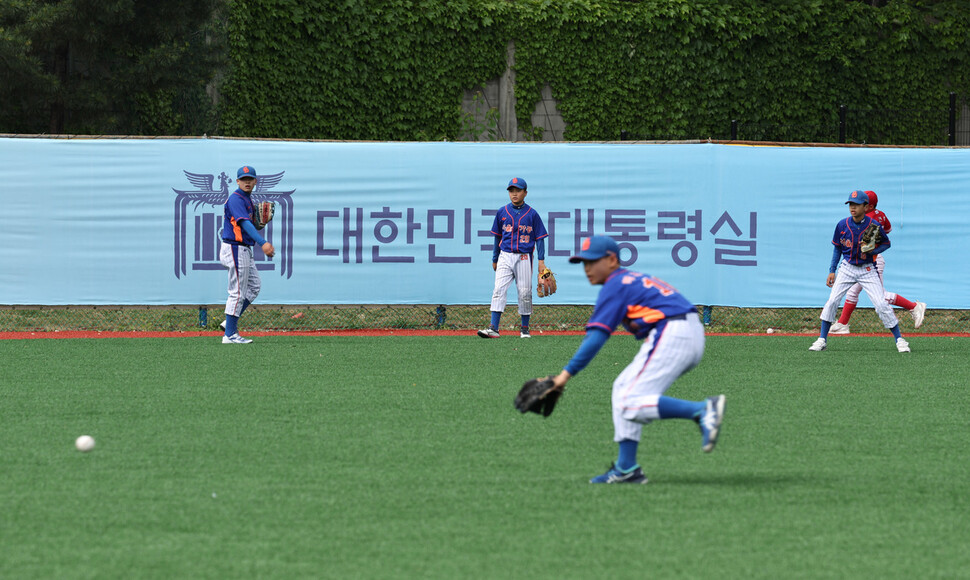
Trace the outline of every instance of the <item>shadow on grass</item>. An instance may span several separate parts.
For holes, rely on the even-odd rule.
[[[784,487],[792,485],[797,485],[801,486],[805,484],[805,480],[803,476],[791,474],[766,474],[740,473],[718,474],[704,474],[681,476],[669,476],[661,474],[652,477],[648,472],[649,484],[702,485],[733,486],[740,487]],[[819,478],[815,478],[815,482],[819,482]]]

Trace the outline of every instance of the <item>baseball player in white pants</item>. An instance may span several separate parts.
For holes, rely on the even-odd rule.
[[[858,299],[862,289],[860,284],[856,284],[847,292],[841,316],[837,322],[832,325],[830,334],[850,334],[849,321],[858,303]],[[919,329],[924,320],[926,311],[926,302],[912,301],[898,294],[887,291],[884,296],[886,302],[891,305],[898,306],[910,312],[914,321],[914,328]],[[874,191],[865,190],[868,200],[868,210],[866,215],[878,221],[887,234],[892,232],[892,225],[887,215],[877,208],[878,196]],[[884,278],[885,260],[881,254],[877,254],[876,259],[877,270],[884,284]]]
[[[532,311],[532,269],[533,251],[537,254],[539,272],[544,269],[545,239],[548,235],[541,218],[534,208],[525,203],[527,184],[523,178],[516,177],[511,179],[507,187],[510,202],[497,211],[491,229],[495,241],[493,249],[492,266],[495,273],[495,284],[490,306],[491,318],[489,327],[478,331],[478,336],[484,338],[499,338],[500,320],[507,303],[507,290],[514,279],[518,295],[518,309],[521,320],[520,338],[531,338],[529,326]]]
[[[261,287],[261,282],[253,255],[253,245],[259,244],[265,255],[271,258],[275,253],[275,248],[261,236],[252,222],[255,210],[251,197],[252,192],[257,182],[256,170],[251,166],[242,166],[237,171],[237,189],[228,196],[224,206],[224,216],[220,254],[220,263],[228,269],[228,297],[225,310],[226,318],[222,343],[227,344],[247,344],[253,341],[238,335],[238,319],[250,304],[256,299]]]
[[[658,278],[619,267],[619,245],[608,236],[595,236],[583,240],[579,254],[570,258],[571,263],[582,263],[590,284],[602,285],[582,343],[570,361],[554,379],[555,388],[563,389],[570,379],[588,365],[620,324],[643,343],[633,360],[613,382],[612,409],[615,439],[619,448],[617,459],[607,472],[591,479],[589,483],[646,483],[647,479],[637,461],[637,452],[643,426],[655,420],[679,418],[696,421],[702,436],[702,451],[711,452],[717,442],[725,408],[725,395],[712,396],[702,401],[691,401],[665,396],[665,392],[677,379],[700,363],[705,347],[704,329],[695,306],[668,284]]]
[[[813,351],[822,351],[827,349],[827,337],[842,299],[854,284],[859,283],[870,298],[883,325],[892,332],[899,352],[910,352],[909,344],[901,335],[897,319],[890,306],[884,299],[885,292],[874,258],[890,247],[889,239],[879,222],[866,214],[868,195],[862,190],[851,191],[848,202],[851,217],[841,220],[836,226],[832,241],[834,249],[826,284],[832,289],[820,315],[822,323],[819,337],[809,348]],[[862,234],[872,223],[877,225],[880,237],[879,245],[867,252],[862,251]],[[836,267],[841,257],[841,264],[836,275]]]

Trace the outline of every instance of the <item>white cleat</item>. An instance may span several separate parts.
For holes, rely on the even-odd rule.
[[[847,324],[842,324],[836,321],[830,328],[829,334],[844,335],[850,333],[850,326]]]
[[[826,350],[827,346],[827,342],[825,338],[819,337],[809,348],[810,351],[822,351]]]
[[[499,338],[500,334],[494,329],[489,327],[485,329],[477,331],[477,335],[482,338]]]
[[[223,344],[247,344],[252,342],[253,340],[242,337],[237,333],[230,336],[223,336],[222,341]]]
[[[904,338],[901,337],[896,340],[896,344],[897,348],[900,353],[907,353],[911,352],[909,344]]]
[[[917,302],[915,308],[911,312],[914,322],[914,328],[918,329],[922,324],[924,320],[926,309],[926,303],[922,302]]]

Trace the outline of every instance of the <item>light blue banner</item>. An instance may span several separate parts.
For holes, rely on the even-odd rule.
[[[225,301],[227,277],[218,262],[218,235],[225,196],[235,188],[235,169],[247,163],[258,170],[264,190],[253,197],[278,201],[276,217],[266,232],[278,251],[272,260],[257,256],[264,287],[259,302],[278,304],[488,304],[493,286],[490,227],[496,210],[509,201],[504,187],[514,175],[529,181],[527,202],[541,214],[549,231],[546,261],[559,278],[559,293],[536,304],[588,304],[599,289],[590,287],[580,267],[567,262],[582,238],[592,233],[613,235],[622,244],[622,258],[630,267],[665,279],[697,304],[754,307],[821,307],[829,293],[825,283],[836,222],[849,214],[844,200],[853,189],[874,189],[893,225],[885,279],[887,289],[938,308],[970,308],[970,276],[959,255],[967,243],[966,221],[970,213],[970,149],[755,147],[714,144],[621,144],[344,143],[183,139],[179,140],[2,138],[0,149],[4,179],[5,236],[0,248],[0,303],[22,305],[211,304]]]

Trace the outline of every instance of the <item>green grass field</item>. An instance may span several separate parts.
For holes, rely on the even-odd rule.
[[[699,432],[691,421],[661,421],[645,427],[639,458],[651,482],[644,486],[592,486],[586,480],[604,471],[615,456],[609,405],[611,382],[639,346],[630,336],[616,336],[586,370],[575,378],[553,417],[519,416],[510,403],[523,379],[560,370],[581,340],[576,335],[486,340],[470,337],[262,337],[249,346],[223,345],[216,338],[1,341],[0,424],[0,578],[502,578],[950,578],[970,576],[970,453],[968,449],[970,338],[910,338],[913,354],[899,355],[889,337],[833,337],[827,352],[808,352],[813,337],[709,337],[703,364],[674,385],[666,394],[690,400],[724,392],[728,407],[720,441],[713,454],[701,453]],[[98,447],[87,455],[74,450],[73,441],[81,433],[95,436]]]

